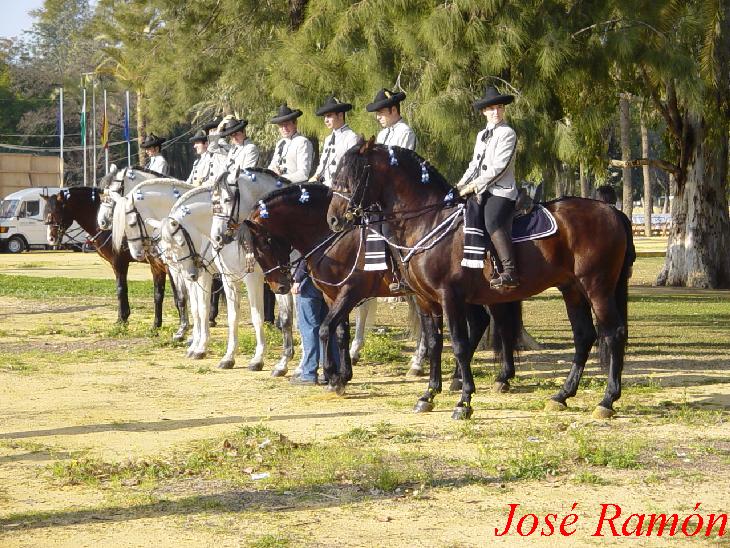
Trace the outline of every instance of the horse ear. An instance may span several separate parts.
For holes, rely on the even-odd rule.
[[[110,163],[109,173],[110,175],[114,175],[118,170],[118,166],[117,168],[116,164],[112,163],[111,165]]]
[[[162,222],[158,220],[150,218],[149,218],[144,221],[149,225],[153,228],[153,229],[158,230],[160,229]]]

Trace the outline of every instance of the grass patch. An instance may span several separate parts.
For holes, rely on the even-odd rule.
[[[364,362],[379,363],[390,363],[394,362],[401,363],[407,361],[408,357],[403,354],[400,342],[396,341],[388,334],[378,334],[373,332],[367,335],[364,346],[361,353],[361,357]]]
[[[0,295],[25,299],[40,299],[59,298],[66,299],[70,297],[87,296],[115,299],[116,293],[116,282],[112,280],[103,280],[86,278],[82,279],[57,277],[49,278],[0,274]],[[152,293],[152,281],[128,281],[128,295],[130,299],[143,298],[149,298]],[[166,296],[173,296],[167,283]]]
[[[268,534],[246,544],[248,548],[283,548],[291,546],[291,539],[277,535]]]
[[[608,485],[609,482],[596,474],[588,470],[584,470],[577,473],[573,478],[573,482],[577,484],[592,485]]]
[[[52,476],[63,485],[97,485],[102,484],[123,485],[153,484],[161,480],[186,477],[220,478],[238,484],[261,486],[265,488],[309,490],[335,486],[345,487],[352,486],[371,492],[392,492],[403,484],[430,483],[432,475],[429,458],[423,454],[411,452],[390,453],[377,449],[364,450],[360,447],[345,446],[332,443],[298,444],[263,426],[245,427],[226,439],[197,443],[188,451],[177,452],[168,457],[145,458],[114,463],[91,457],[53,463],[51,470]]]

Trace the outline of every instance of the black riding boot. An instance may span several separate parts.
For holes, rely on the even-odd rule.
[[[518,276],[517,278],[513,247],[511,237],[511,231],[501,227],[490,234],[492,242],[502,264],[502,272],[498,277],[491,280],[489,285],[493,288],[514,288],[519,285]]]

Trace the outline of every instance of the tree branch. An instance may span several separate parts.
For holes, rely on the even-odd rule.
[[[628,168],[632,168],[646,165],[657,168],[669,173],[679,174],[680,167],[667,161],[659,159],[653,159],[641,158],[626,161],[615,159],[609,159],[609,165],[613,167]]]

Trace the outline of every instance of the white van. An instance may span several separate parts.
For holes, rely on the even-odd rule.
[[[45,215],[45,202],[40,196],[56,194],[62,189],[55,187],[33,187],[14,192],[0,202],[0,249],[6,250],[12,253],[19,253],[28,249],[47,249],[51,247],[47,240],[47,227],[44,223]],[[88,237],[87,233],[81,230],[75,221],[68,230],[62,245],[80,249]]]

